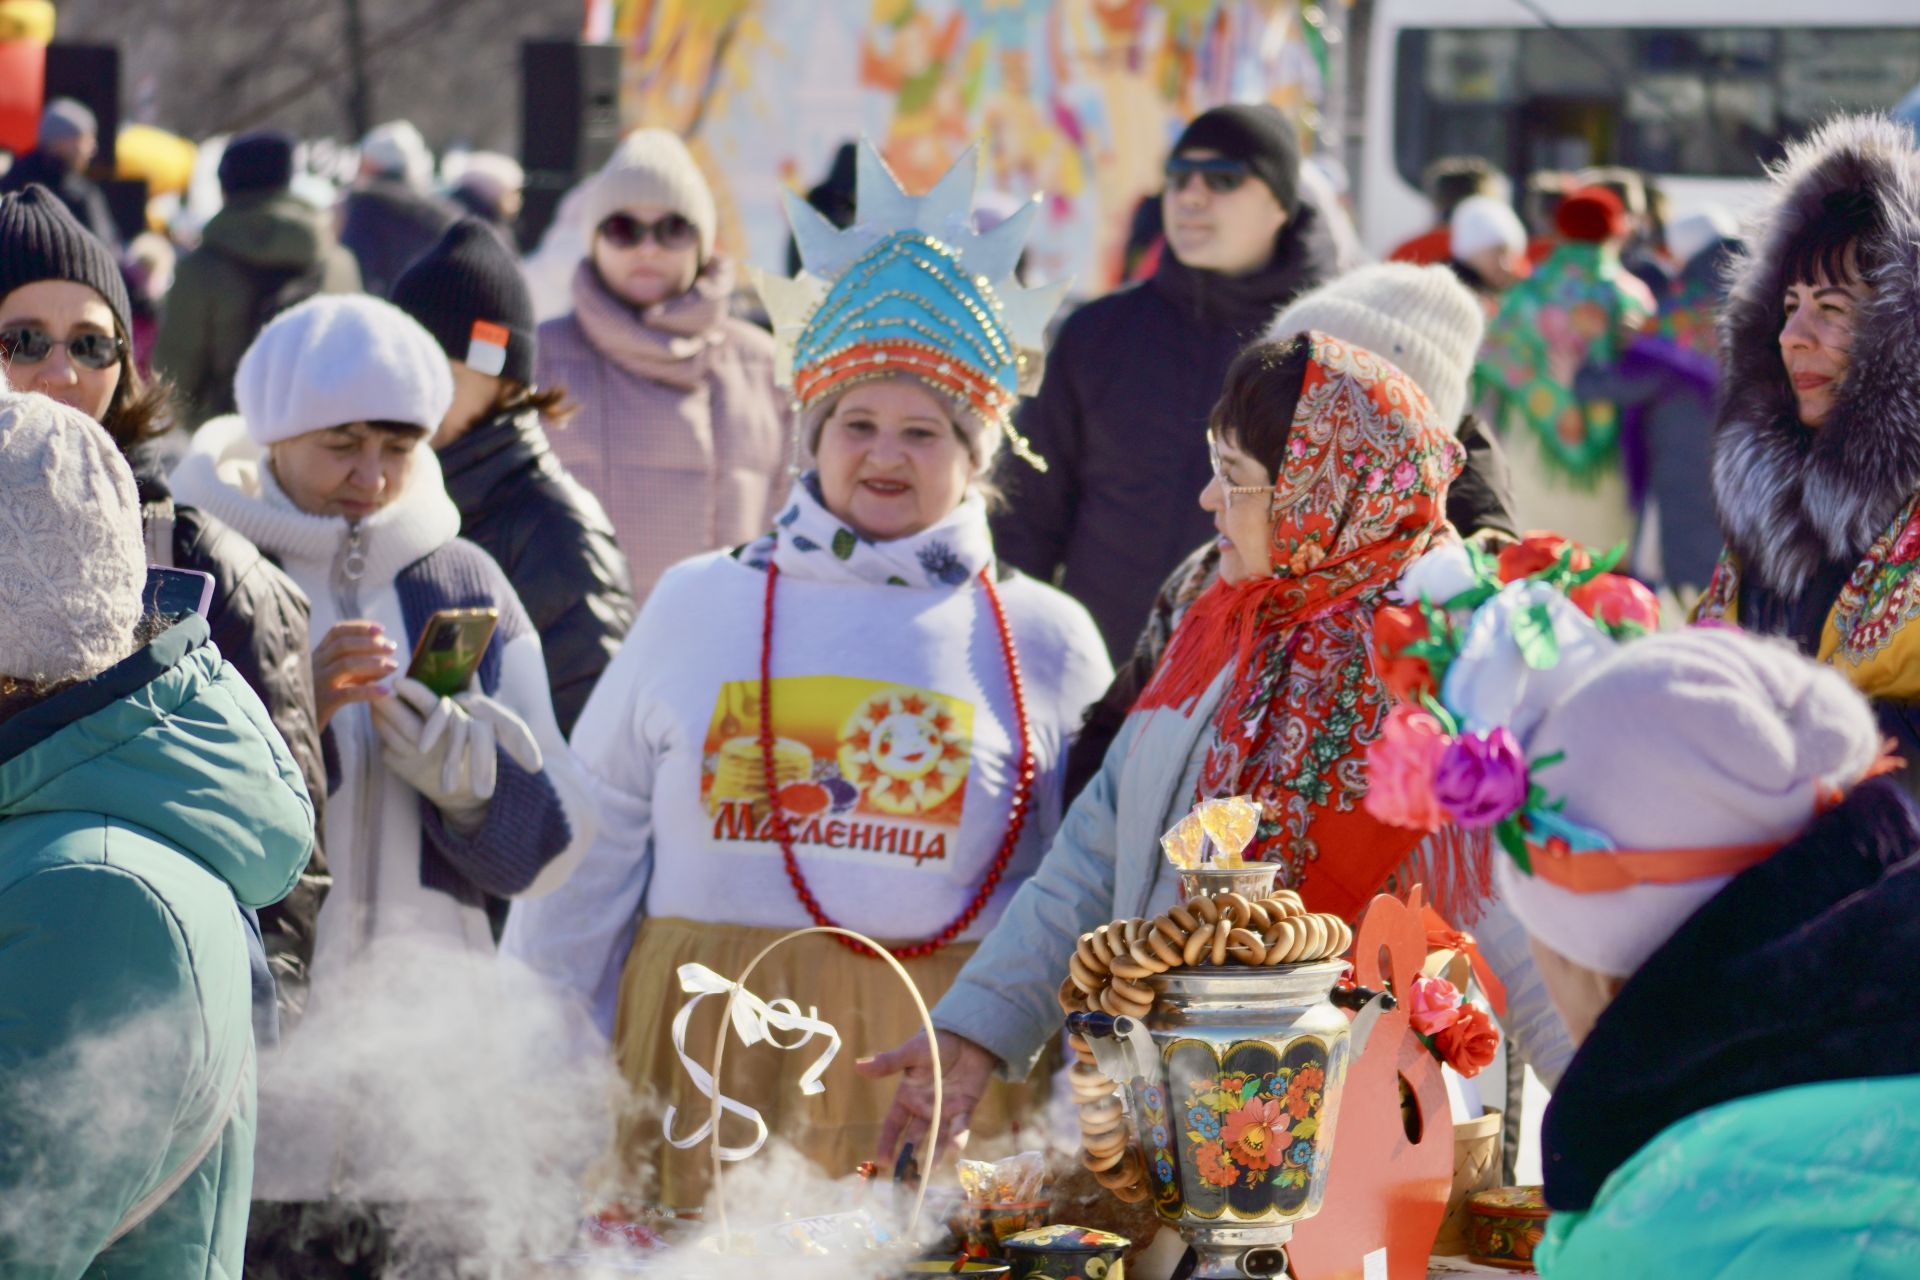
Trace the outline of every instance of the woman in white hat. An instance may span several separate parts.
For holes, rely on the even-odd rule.
[[[422,942],[483,957],[494,950],[491,920],[507,899],[547,890],[562,878],[593,835],[592,806],[554,720],[538,635],[498,565],[458,535],[459,519],[427,442],[453,399],[449,366],[436,341],[403,311],[365,296],[325,296],[276,317],[243,357],[235,389],[241,413],[203,425],[172,480],[178,496],[218,515],[277,559],[312,601],[317,712],[330,743],[329,858],[334,884],[318,920],[308,1025],[355,966],[378,962],[380,944]],[[327,1081],[277,1095],[272,1069],[263,1076],[262,1139],[255,1198],[289,1207],[256,1215],[257,1235],[381,1171],[374,1151],[355,1149],[327,1127]],[[478,607],[498,610],[497,628],[465,690],[443,697],[405,674],[410,653],[436,610]],[[295,1029],[281,1052],[291,1062],[315,1051]]]

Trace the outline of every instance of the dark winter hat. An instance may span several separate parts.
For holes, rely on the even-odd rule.
[[[1196,150],[1212,150],[1229,159],[1245,162],[1253,174],[1269,188],[1290,218],[1297,212],[1300,158],[1298,135],[1292,122],[1272,104],[1230,104],[1209,110],[1192,120],[1175,145],[1173,154]]]
[[[113,310],[123,335],[131,332],[131,308],[127,289],[114,252],[76,220],[63,201],[37,182],[0,199],[0,298],[25,285],[47,280],[71,281],[93,288]]]
[[[1625,236],[1629,228],[1624,204],[1614,192],[1604,187],[1583,187],[1569,194],[1562,200],[1555,213],[1555,227],[1568,241],[1596,243]]]
[[[238,134],[229,141],[219,160],[218,176],[223,193],[229,197],[254,191],[275,191],[288,188],[292,182],[296,141],[292,135],[278,130],[259,130]]]
[[[450,359],[460,360],[477,371],[528,385],[534,378],[535,320],[530,292],[516,262],[495,231],[475,217],[464,217],[450,227],[437,244],[408,267],[392,287],[391,301],[414,318],[437,340]]]

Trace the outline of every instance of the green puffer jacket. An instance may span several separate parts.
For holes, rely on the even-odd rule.
[[[248,954],[239,904],[264,907],[289,892],[313,842],[313,808],[297,768],[259,700],[209,642],[205,620],[190,616],[125,661],[0,723],[0,1275],[9,1279],[239,1280],[252,1175],[255,1107]]]
[[[244,193],[227,202],[204,228],[200,245],[179,260],[151,357],[155,371],[173,383],[184,424],[192,431],[214,416],[235,411],[233,381],[242,356],[271,314],[317,293],[355,293],[361,289],[361,276],[352,255],[335,240],[330,215],[287,191]]]

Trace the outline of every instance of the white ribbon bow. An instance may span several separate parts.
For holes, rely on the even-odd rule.
[[[818,1017],[817,1009],[810,1008],[803,1014],[795,1001],[785,997],[766,1002],[700,963],[686,963],[677,970],[682,991],[694,997],[680,1008],[671,1027],[674,1048],[696,1089],[714,1104],[709,1116],[694,1133],[683,1138],[673,1136],[677,1108],[669,1106],[663,1118],[664,1137],[676,1149],[689,1149],[708,1139],[723,1112],[735,1114],[753,1125],[757,1135],[749,1145],[738,1147],[718,1146],[721,1160],[737,1161],[752,1157],[767,1141],[768,1127],[758,1111],[723,1095],[711,1074],[686,1052],[685,1037],[694,1009],[708,996],[724,997],[737,990],[731,1006],[731,1024],[744,1047],[763,1042],[787,1052],[804,1047],[819,1035],[829,1043],[800,1079],[801,1093],[811,1096],[825,1091],[820,1079],[840,1049],[841,1038],[836,1028]],[[800,1037],[789,1044],[778,1041],[773,1031],[798,1032]]]

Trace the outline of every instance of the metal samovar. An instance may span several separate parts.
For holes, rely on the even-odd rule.
[[[1322,1208],[1342,1085],[1380,1012],[1392,1006],[1392,995],[1335,986],[1346,967],[1340,960],[1295,965],[1177,968],[1145,980],[1157,999],[1145,1019],[1099,1013],[1071,1013],[1067,1027],[1087,1040],[1101,1073],[1119,1084],[1159,1216],[1183,1236],[1195,1252],[1194,1280],[1283,1275],[1293,1225]],[[1186,894],[1240,886],[1225,881],[1226,873],[1184,872],[1181,877]]]

